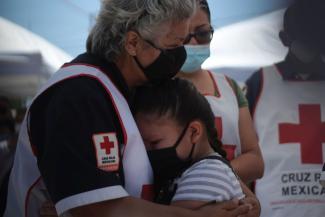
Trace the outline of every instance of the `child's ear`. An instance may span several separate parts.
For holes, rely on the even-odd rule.
[[[139,43],[139,36],[136,32],[132,31],[130,31],[126,33],[125,44],[124,44],[126,52],[130,55],[132,56],[136,56],[136,53],[137,47]]]
[[[189,127],[191,134],[191,140],[192,144],[194,144],[198,143],[201,138],[202,138],[203,132],[203,126],[201,122],[199,121],[192,121],[189,126]]]

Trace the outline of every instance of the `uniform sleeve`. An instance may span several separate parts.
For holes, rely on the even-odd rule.
[[[98,168],[97,153],[94,143],[93,136],[97,134],[108,133],[118,134],[116,115],[115,111],[109,96],[97,81],[87,78],[78,78],[66,81],[59,87],[53,87],[45,98],[48,99],[47,103],[40,103],[39,108],[35,107],[31,114],[31,128],[32,141],[36,143],[38,164],[43,179],[51,198],[55,204],[59,213],[70,209],[79,206],[116,198],[127,196],[126,192],[123,188],[123,176],[120,172],[121,164],[116,171],[105,171]],[[117,144],[121,144],[121,139],[119,139]]]
[[[258,97],[261,91],[262,85],[262,68],[251,75],[251,77],[246,81],[246,85],[247,89],[246,96],[247,99],[249,104],[249,109],[252,115],[253,116]]]
[[[206,159],[194,165],[186,171],[184,173],[177,182],[177,189],[172,201],[186,201],[190,200],[195,201],[215,201],[219,202],[229,200],[236,198],[241,200],[244,196],[239,183],[235,175],[229,167],[223,163],[217,160],[210,159]]]

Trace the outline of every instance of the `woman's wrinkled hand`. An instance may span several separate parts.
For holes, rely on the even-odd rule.
[[[260,204],[257,198],[255,197],[251,197],[249,196],[239,201],[239,204],[245,204],[249,206],[250,208],[247,214],[243,215],[240,215],[240,217],[259,217],[261,212],[261,209]]]

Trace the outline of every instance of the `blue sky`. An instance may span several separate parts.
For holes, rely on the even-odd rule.
[[[0,12],[0,16],[4,17],[18,24],[43,37],[73,56],[77,55],[85,50],[85,42],[90,28],[95,16],[99,10],[100,0],[1,0]],[[291,0],[209,0],[212,16],[213,26],[217,28],[271,11],[276,9],[285,7]]]
[[[90,26],[90,17],[93,17],[97,12],[99,8],[99,0],[1,0],[0,15],[30,30],[35,33],[40,35],[73,56],[83,51],[85,42]]]

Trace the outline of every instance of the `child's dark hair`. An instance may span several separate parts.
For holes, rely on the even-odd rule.
[[[208,102],[203,95],[199,93],[193,84],[183,79],[176,78],[154,85],[146,85],[138,88],[135,95],[133,108],[134,114],[140,113],[151,114],[156,114],[159,116],[167,115],[176,120],[178,124],[185,127],[189,122],[196,120],[200,120],[205,126],[210,144],[214,150],[224,157],[226,157],[226,152],[221,147],[221,143],[218,139],[214,119],[214,115]]]

